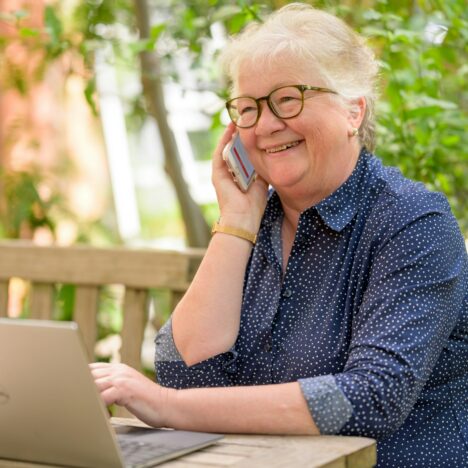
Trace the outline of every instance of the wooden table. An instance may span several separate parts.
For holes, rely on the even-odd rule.
[[[226,435],[223,439],[211,446],[157,466],[164,468],[212,468],[216,467],[247,468],[303,467],[312,468],[370,468],[376,464],[376,444],[373,439],[358,437],[332,436],[272,436],[250,435]],[[49,468],[45,465],[5,461],[0,461],[0,467],[17,468]],[[120,418],[113,418],[113,422],[119,424],[132,424],[135,420]]]
[[[367,438],[331,436],[265,436],[243,435],[228,435],[223,439],[212,446],[166,463],[159,466],[166,468],[234,467],[251,468],[299,467],[346,468],[370,468],[376,464],[376,448],[375,441]]]

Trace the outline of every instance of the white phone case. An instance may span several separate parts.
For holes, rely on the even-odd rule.
[[[240,139],[239,134],[237,134],[232,142],[228,143],[223,151],[223,158],[227,164],[229,169],[233,176],[234,180],[242,191],[246,192],[251,184],[255,179],[255,171],[249,159],[246,151]]]

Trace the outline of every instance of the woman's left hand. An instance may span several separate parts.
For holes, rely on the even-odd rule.
[[[166,424],[165,410],[167,410],[167,403],[168,393],[175,390],[162,387],[146,377],[134,369],[124,364],[98,363],[91,363],[89,367],[99,391],[102,399],[106,406],[115,404],[123,406],[138,418],[147,424],[156,427],[160,427]]]

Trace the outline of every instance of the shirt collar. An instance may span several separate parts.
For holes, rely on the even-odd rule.
[[[367,172],[369,153],[363,148],[360,153],[358,161],[353,171],[349,177],[337,190],[317,204],[315,208],[325,224],[336,232],[341,232],[354,217],[360,205],[363,194],[363,186],[362,182]]]
[[[369,157],[372,155],[363,147],[359,156],[358,161],[353,171],[349,177],[337,190],[317,204],[304,212],[305,214],[310,210],[315,209],[325,224],[332,229],[338,232],[342,231],[353,218],[357,211],[363,195],[363,186],[362,182],[367,172]],[[277,193],[271,188],[268,202],[263,219],[262,224],[265,227],[271,227],[283,213],[281,202]]]

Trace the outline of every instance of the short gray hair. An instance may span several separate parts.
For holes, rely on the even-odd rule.
[[[378,65],[373,52],[366,44],[364,38],[355,32],[340,19],[331,14],[300,3],[291,3],[271,14],[264,23],[251,22],[239,35],[233,37],[221,54],[220,59],[224,71],[230,80],[235,84],[242,63],[249,61],[257,63],[262,60],[267,64],[279,56],[286,57],[285,67],[291,59],[293,64],[298,62],[303,63],[305,68],[309,67],[318,72],[328,87],[338,92],[346,106],[351,107],[354,100],[363,96],[366,101],[366,112],[359,131],[360,143],[372,152],[375,145],[375,133],[374,110],[377,94],[376,87],[378,72]]]

